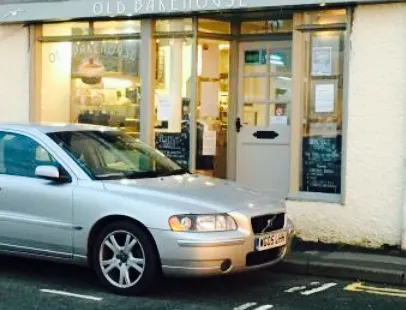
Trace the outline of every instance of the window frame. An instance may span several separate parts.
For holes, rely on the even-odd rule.
[[[77,179],[74,173],[65,162],[60,158],[56,152],[55,152],[42,141],[36,137],[26,132],[15,130],[11,130],[0,128],[0,135],[4,133],[4,134],[8,134],[18,136],[22,136],[32,140],[40,147],[41,147],[51,156],[52,156],[60,167],[59,172],[61,173],[65,173],[67,177],[67,183],[72,183]],[[5,173],[0,173],[0,176],[13,177],[17,177],[35,180],[42,180],[41,178],[33,177],[22,175],[13,175]]]
[[[350,38],[353,15],[353,7],[345,7],[346,13],[347,21],[338,28],[337,24],[317,25],[304,25],[305,12],[295,13],[294,18],[293,51],[293,57],[294,61],[292,71],[294,78],[292,91],[293,95],[292,103],[291,156],[289,193],[287,199],[293,201],[300,201],[323,202],[335,204],[344,205],[346,196],[346,159],[347,155],[346,148],[347,143],[348,97],[349,69]],[[306,53],[302,52],[305,48],[305,37],[309,32],[316,31],[341,31],[345,31],[343,40],[344,48],[343,52],[342,71],[342,99],[341,108],[342,112],[341,119],[342,128],[341,163],[341,192],[338,194],[300,191],[300,186],[302,153],[302,125],[303,119],[306,113],[303,99],[305,94],[308,90],[306,84],[303,82],[309,65],[307,61]]]

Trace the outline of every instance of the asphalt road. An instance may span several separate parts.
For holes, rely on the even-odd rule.
[[[379,309],[404,310],[406,306],[406,288],[385,287],[381,285],[365,284],[361,286],[350,281],[344,281],[331,278],[308,277],[274,273],[264,271],[234,276],[206,279],[166,279],[161,283],[159,291],[148,297],[126,297],[110,294],[100,287],[93,273],[86,269],[74,266],[8,257],[0,257],[0,310],[80,310],[100,309],[129,310],[143,309],[184,310],[212,310],[216,309],[235,310],[264,310],[273,309],[278,310],[309,309],[313,310],[322,309]]]

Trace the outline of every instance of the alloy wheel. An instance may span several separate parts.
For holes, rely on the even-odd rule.
[[[114,286],[121,289],[129,288],[138,283],[144,274],[146,259],[144,249],[138,238],[137,238],[130,232],[122,230],[112,232],[105,237],[101,245],[99,253],[99,262],[101,270],[105,278]]]

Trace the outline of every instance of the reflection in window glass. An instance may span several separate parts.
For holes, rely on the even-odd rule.
[[[38,166],[45,165],[52,165],[58,167],[58,164],[52,156],[40,145],[35,141],[28,137],[22,135],[0,132],[0,174],[5,174],[26,177],[36,178],[35,171]]]
[[[51,122],[76,122],[110,126],[119,128],[138,137],[140,124],[139,114],[140,88],[139,68],[140,56],[140,40],[122,40],[120,41],[92,41],[43,43],[42,48],[42,63],[41,120]]]
[[[172,19],[158,20],[156,21],[155,30],[157,32],[191,32],[193,28],[192,19],[190,18],[186,18],[182,19]]]
[[[77,36],[84,35],[89,35],[89,33],[90,27],[88,22],[68,22],[64,23],[60,23],[44,24],[43,26],[42,35],[45,36],[69,36],[73,35]]]
[[[198,23],[198,28],[199,32],[211,33],[220,34],[230,34],[231,30],[231,26],[229,22],[207,19],[199,18]]]
[[[141,31],[141,21],[139,20],[130,20],[128,21],[112,21],[94,22],[94,34],[97,35],[120,34],[127,34],[140,33]]]
[[[241,34],[263,34],[270,33],[287,32],[291,32],[293,29],[293,20],[287,19],[285,20],[270,20],[250,21],[246,21],[241,23]]]

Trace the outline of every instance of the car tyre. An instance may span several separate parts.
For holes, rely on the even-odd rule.
[[[106,226],[97,236],[93,248],[92,265],[101,283],[111,291],[117,294],[128,295],[139,295],[151,292],[156,286],[157,280],[160,274],[160,267],[158,254],[153,240],[151,236],[138,226],[129,221],[116,221]]]

